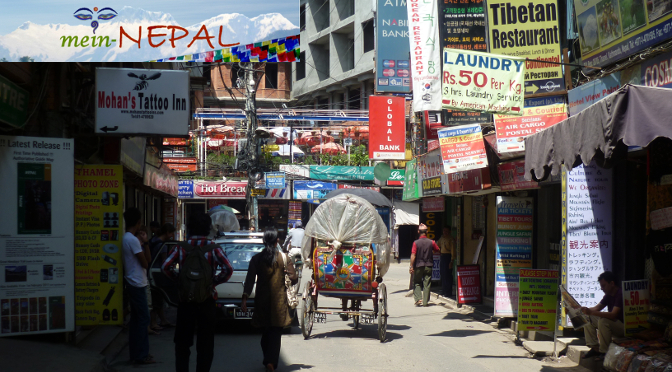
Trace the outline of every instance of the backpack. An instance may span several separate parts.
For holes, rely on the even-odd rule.
[[[178,245],[182,247],[186,252],[186,256],[179,269],[178,284],[178,294],[180,302],[189,302],[200,303],[212,297],[213,271],[212,267],[206,258],[205,253],[210,252],[214,249],[219,247],[218,243],[205,246],[200,246],[194,247],[187,243],[179,241]]]

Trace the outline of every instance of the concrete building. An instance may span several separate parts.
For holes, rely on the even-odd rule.
[[[311,108],[328,109],[368,109],[368,96],[373,94],[375,85],[374,67],[375,43],[373,3],[371,0],[300,0],[301,62],[293,63],[292,96],[295,105]]]

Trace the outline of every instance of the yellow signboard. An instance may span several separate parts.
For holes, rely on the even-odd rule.
[[[75,309],[76,325],[119,325],[123,323],[122,307],[123,303],[122,241],[123,235],[123,168],[119,165],[85,165],[75,168]]]

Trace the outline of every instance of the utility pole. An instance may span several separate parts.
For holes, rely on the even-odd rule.
[[[247,124],[248,141],[247,142],[247,153],[250,159],[248,170],[248,181],[247,194],[249,195],[248,202],[248,208],[253,218],[250,222],[254,224],[255,230],[259,232],[257,197],[253,194],[253,190],[256,185],[256,177],[259,167],[259,161],[258,157],[259,147],[256,132],[257,128],[256,99],[254,65],[253,63],[240,63],[241,68],[245,70],[245,78],[246,100],[245,109]],[[249,205],[250,200],[252,202],[251,209]]]

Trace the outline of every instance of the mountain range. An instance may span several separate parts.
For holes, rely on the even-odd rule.
[[[9,34],[0,35],[0,60],[18,61],[23,57],[29,57],[35,61],[54,62],[66,61],[71,62],[129,62],[144,61],[203,52],[213,50],[205,40],[196,40],[190,48],[186,47],[205,24],[215,50],[223,48],[218,44],[220,26],[222,27],[221,44],[246,44],[299,34],[299,29],[280,13],[263,14],[250,18],[238,13],[217,15],[200,23],[189,26],[179,25],[169,13],[153,12],[131,7],[124,7],[119,11],[117,16],[109,21],[99,20],[99,25],[94,34],[90,21],[80,21],[73,17],[72,24],[49,24],[43,25],[26,22]],[[63,36],[76,36],[80,39],[85,36],[109,36],[109,40],[117,40],[108,47],[75,47],[61,46]],[[174,49],[169,40],[171,31],[164,28],[156,29],[152,33],[168,35],[153,38],[154,45],[166,41],[156,49],[150,46],[148,40],[148,26],[167,26],[171,25],[183,27],[189,31],[188,36],[175,42]],[[140,26],[142,31],[139,49],[137,43],[124,36],[120,49],[120,29],[123,25],[124,32],[134,39],[138,39]],[[176,37],[182,34],[180,30],[175,30]]]

